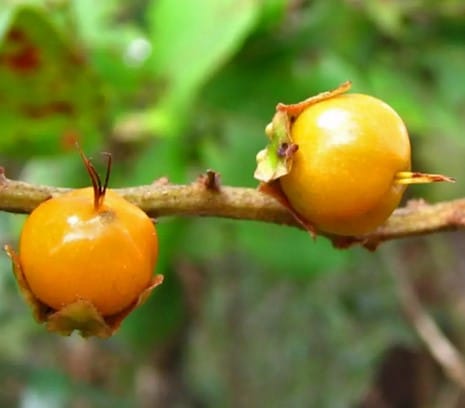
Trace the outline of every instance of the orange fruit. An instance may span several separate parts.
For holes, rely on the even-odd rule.
[[[292,167],[289,173],[280,179],[280,186],[294,210],[322,231],[342,235],[358,235],[370,232],[385,221],[398,205],[407,184],[396,182],[396,176],[410,170],[411,164],[409,135],[401,118],[389,105],[374,97],[362,94],[343,94],[316,103],[307,107],[296,119],[291,128],[291,141],[299,146],[293,157]]]
[[[156,230],[151,219],[140,209],[113,191],[106,189],[108,174],[103,187],[90,162],[85,161],[87,169],[90,173],[94,187],[85,188],[72,191],[48,200],[39,205],[26,220],[20,238],[19,258],[22,270],[31,292],[43,303],[56,310],[80,300],[91,302],[102,316],[114,315],[131,305],[150,284],[158,254],[158,242]]]

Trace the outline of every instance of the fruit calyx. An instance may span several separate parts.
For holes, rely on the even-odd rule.
[[[298,145],[293,143],[291,135],[291,126],[293,122],[300,113],[308,107],[314,104],[344,93],[350,89],[351,85],[351,81],[346,81],[335,89],[323,92],[295,104],[288,104],[279,103],[276,107],[276,112],[271,122],[266,127],[265,132],[270,140],[269,144],[257,154],[257,166],[253,177],[260,181],[266,183],[276,180],[290,172],[292,167],[292,161],[294,153],[298,150]]]
[[[398,172],[395,176],[394,183],[403,185],[418,184],[425,184],[437,182],[450,182],[455,183],[455,178],[439,174],[433,174],[417,172],[403,171],[405,172]]]
[[[24,273],[19,257],[10,245],[5,245],[4,249],[12,262],[14,274],[20,291],[26,302],[31,308],[34,317],[37,322],[44,324],[49,331],[65,336],[69,336],[74,330],[78,331],[81,336],[86,338],[93,336],[101,338],[107,338],[113,335],[119,328],[122,322],[133,310],[137,308],[145,302],[153,290],[163,282],[163,275],[155,275],[151,280],[149,284],[130,305],[118,313],[108,316],[102,316],[91,302],[84,300],[78,300],[65,306],[58,310],[53,309],[39,300],[34,294],[30,288]]]

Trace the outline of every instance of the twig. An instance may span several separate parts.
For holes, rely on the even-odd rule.
[[[257,221],[281,224],[301,228],[299,224],[286,209],[273,198],[252,188],[231,187],[216,185],[212,188],[205,180],[213,180],[211,170],[207,175],[188,185],[174,185],[166,182],[114,190],[155,218],[169,216],[205,216]],[[328,236],[336,246],[343,247],[358,243],[372,249],[382,242],[389,240],[416,235],[423,235],[439,231],[465,229],[465,198],[431,205],[421,202],[416,202],[396,211],[383,226],[368,235],[357,237],[338,237]],[[28,213],[48,198],[62,194],[70,189],[36,185],[6,178],[4,174],[0,172],[0,211],[19,213]]]
[[[387,255],[384,259],[388,259],[388,265],[391,273],[396,283],[398,295],[403,309],[407,317],[420,338],[426,346],[434,359],[438,363],[449,378],[462,389],[465,389],[465,361],[463,356],[460,352],[448,339],[438,326],[434,320],[426,311],[422,305],[409,280],[407,272],[400,261],[395,261],[396,257]]]

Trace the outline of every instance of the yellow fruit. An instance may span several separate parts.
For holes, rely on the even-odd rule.
[[[283,191],[294,210],[322,231],[342,235],[358,235],[370,232],[385,221],[400,202],[406,185],[396,182],[396,174],[410,170],[410,145],[408,133],[400,116],[388,105],[379,99],[363,94],[343,94],[321,101],[307,107],[297,118],[291,128],[291,141],[299,146],[293,157],[291,172],[279,179]]]

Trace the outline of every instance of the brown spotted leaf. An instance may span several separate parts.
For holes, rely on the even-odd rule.
[[[15,6],[3,7],[0,13],[0,122],[2,126],[2,136],[0,140],[0,153],[25,155],[58,152],[68,147],[69,142],[77,137],[86,149],[90,140],[95,140],[102,114],[103,102],[99,84],[89,67],[84,56],[77,46],[69,43],[51,21],[49,15],[42,8],[19,4]]]

